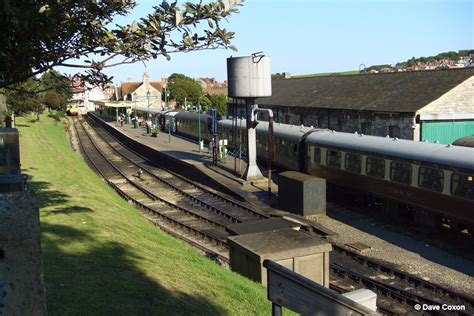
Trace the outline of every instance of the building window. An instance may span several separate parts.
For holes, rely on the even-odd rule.
[[[400,138],[401,136],[401,132],[400,127],[396,125],[391,125],[393,126],[389,126],[389,136],[393,138]]]
[[[443,191],[444,179],[444,174],[442,170],[435,169],[426,167],[419,167],[419,176],[418,183],[419,187],[427,189],[434,191],[441,192]]]
[[[360,155],[356,154],[346,153],[345,158],[345,169],[352,172],[361,173],[362,158]]]
[[[371,135],[372,133],[372,122],[365,122],[361,124],[361,133],[367,135]]]
[[[474,177],[473,175],[453,173],[451,179],[451,194],[457,196],[474,200]]]
[[[366,166],[366,173],[367,175],[379,178],[384,178],[385,174],[385,163],[384,159],[376,158],[372,157],[368,157],[367,159]]]
[[[390,165],[391,169],[390,174],[391,180],[402,183],[410,185],[412,181],[412,167],[410,164],[394,161]]]
[[[336,168],[340,168],[341,162],[341,154],[339,151],[331,150],[327,150],[327,158],[326,162],[328,166],[334,167]]]

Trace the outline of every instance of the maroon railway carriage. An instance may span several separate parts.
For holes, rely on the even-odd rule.
[[[447,222],[452,228],[459,229],[468,228],[472,234],[474,227],[474,149],[472,148],[413,141],[346,133],[339,133],[327,130],[317,130],[309,135],[305,141],[306,150],[305,167],[306,172],[326,179],[332,183],[383,198],[386,205],[395,209],[402,205],[414,206],[415,213],[422,221],[434,223]]]

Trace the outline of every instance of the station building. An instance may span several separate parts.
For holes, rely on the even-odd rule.
[[[413,140],[427,140],[431,142],[450,143],[461,137],[474,135],[474,68],[464,68],[460,69],[351,75],[338,75],[272,80],[272,96],[258,99],[259,107],[272,109],[275,121],[288,124],[311,126],[345,132],[358,132],[368,135],[387,136]],[[243,100],[231,99],[229,103],[229,115],[245,116],[245,105]],[[263,115],[259,119],[267,120]]]
[[[145,72],[143,76],[143,81],[139,82],[135,82],[131,81],[123,82],[118,86],[116,87],[114,96],[112,98],[113,101],[123,101],[132,103],[136,106],[158,108],[162,108],[162,90],[163,90],[161,82],[157,81],[150,81],[149,75]]]

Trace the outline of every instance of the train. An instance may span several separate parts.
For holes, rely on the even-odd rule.
[[[75,106],[71,106],[67,108],[66,113],[69,116],[77,116],[79,113],[79,111],[77,107]]]
[[[455,230],[466,230],[472,235],[474,231],[474,148],[413,141],[394,138],[364,135],[357,133],[347,133],[309,127],[275,123],[273,128],[275,152],[273,164],[282,169],[299,171],[326,179],[328,186],[345,189],[352,197],[374,203],[379,203],[394,213],[403,211],[411,213],[418,222],[427,223],[434,227],[444,224]],[[210,115],[185,112],[176,112],[173,116],[173,132],[192,139],[198,140],[199,120],[201,120],[201,138],[208,143],[212,137],[209,127]],[[266,160],[267,150],[268,122],[262,121],[256,126],[257,142],[257,158],[262,161]],[[230,148],[236,141],[235,125],[231,119],[218,120],[218,129],[219,137],[228,139]],[[245,135],[246,123],[244,119],[237,122],[241,142],[246,143]],[[159,115],[167,116],[166,112]]]

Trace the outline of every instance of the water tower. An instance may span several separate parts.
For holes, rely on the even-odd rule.
[[[232,57],[227,59],[228,87],[228,97],[244,99],[246,104],[247,147],[248,161],[247,167],[243,175],[243,179],[248,180],[254,180],[262,178],[262,174],[257,165],[256,160],[256,133],[255,128],[257,123],[256,120],[255,111],[258,107],[256,102],[258,98],[271,96],[271,85],[270,58],[258,53],[251,56],[239,57]]]

